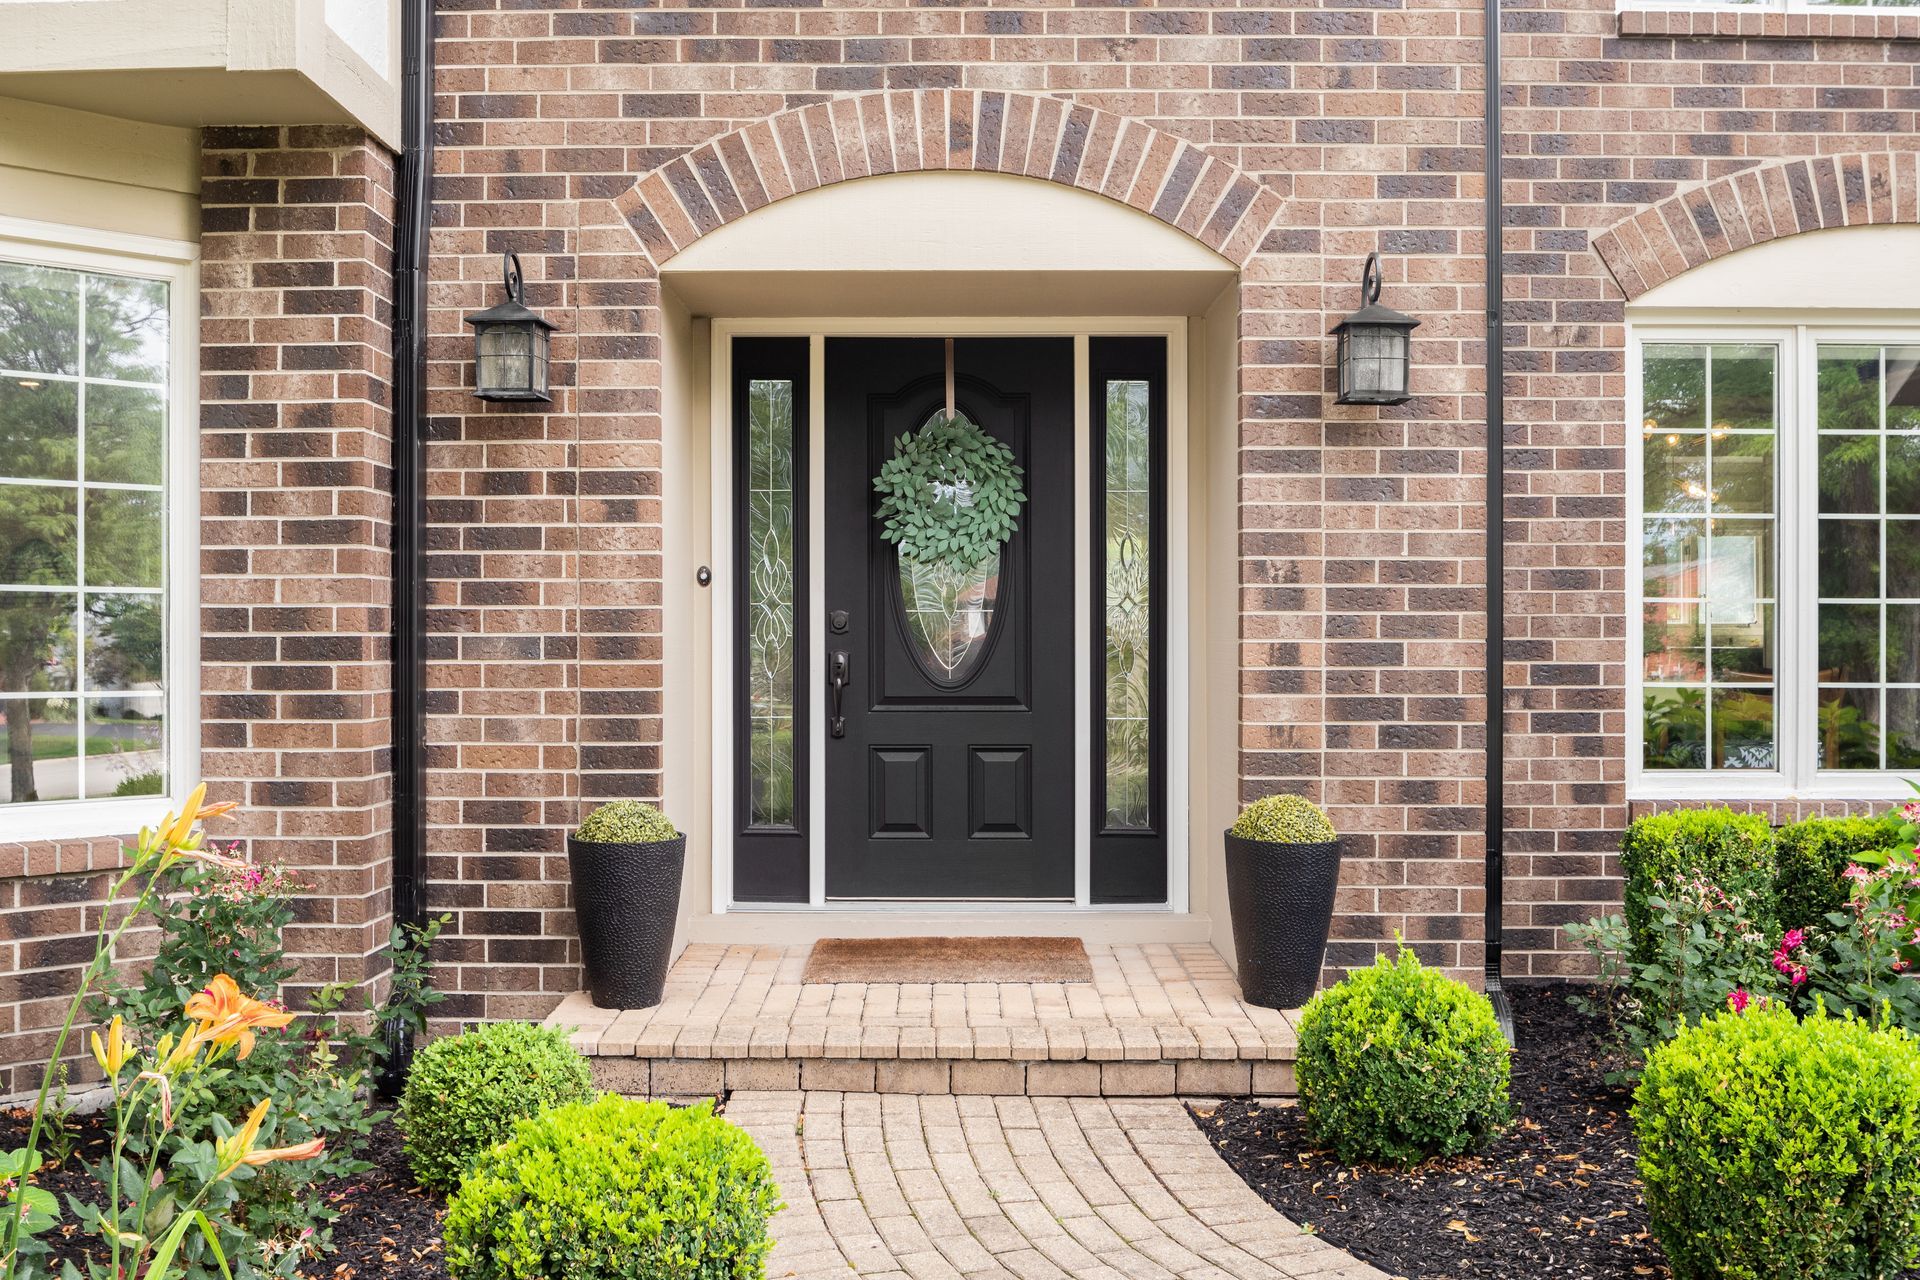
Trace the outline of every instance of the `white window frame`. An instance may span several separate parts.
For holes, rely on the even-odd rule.
[[[1629,324],[1627,335],[1626,453],[1627,530],[1626,776],[1629,799],[1698,799],[1911,800],[1908,777],[1920,779],[1920,771],[1821,769],[1812,743],[1819,705],[1814,664],[1818,648],[1817,379],[1812,375],[1819,345],[1920,345],[1920,323],[1836,323],[1813,319],[1758,323],[1701,321]],[[1778,345],[1776,467],[1775,770],[1650,770],[1643,767],[1644,622],[1643,565],[1644,455],[1642,449],[1644,345],[1667,343],[1698,345],[1769,343]]]
[[[130,835],[180,804],[199,780],[199,416],[198,412],[199,250],[193,243],[0,216],[0,258],[51,267],[160,280],[169,285],[169,361],[164,580],[168,653],[166,735],[168,790],[162,795],[0,805],[0,840],[21,841]]]

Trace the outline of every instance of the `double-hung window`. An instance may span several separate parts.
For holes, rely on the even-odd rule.
[[[0,745],[0,839],[123,833],[139,825],[189,781],[195,756],[185,725],[193,723],[193,460],[190,249],[114,236],[110,248],[4,233],[26,227],[0,227]]]
[[[1902,773],[1920,774],[1920,331],[1805,326],[1640,328],[1633,343],[1630,562],[1638,649],[1628,667],[1637,782],[1643,793],[1706,794],[1772,789],[1801,794],[1873,794],[1888,790]]]

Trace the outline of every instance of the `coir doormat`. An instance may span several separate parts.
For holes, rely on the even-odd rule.
[[[814,943],[802,980],[809,984],[861,983],[1092,982],[1091,964],[1080,939],[1069,937],[963,937],[923,936],[867,939],[831,938]]]

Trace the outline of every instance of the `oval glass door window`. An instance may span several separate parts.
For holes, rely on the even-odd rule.
[[[901,603],[909,645],[927,676],[938,684],[954,688],[972,677],[988,650],[1001,569],[1000,553],[969,567],[921,563],[898,557]]]

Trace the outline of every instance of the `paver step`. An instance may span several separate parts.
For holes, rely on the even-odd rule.
[[[1294,1015],[1246,1004],[1221,958],[1208,946],[1089,944],[1095,979],[1088,983],[802,984],[807,947],[690,946],[671,969],[661,1004],[645,1010],[599,1009],[583,992],[568,996],[546,1021],[572,1030],[575,1045],[591,1058],[599,1086],[638,1096],[682,1096],[768,1090],[826,1090],[863,1093],[1063,1096],[1284,1095],[1293,1094]]]

